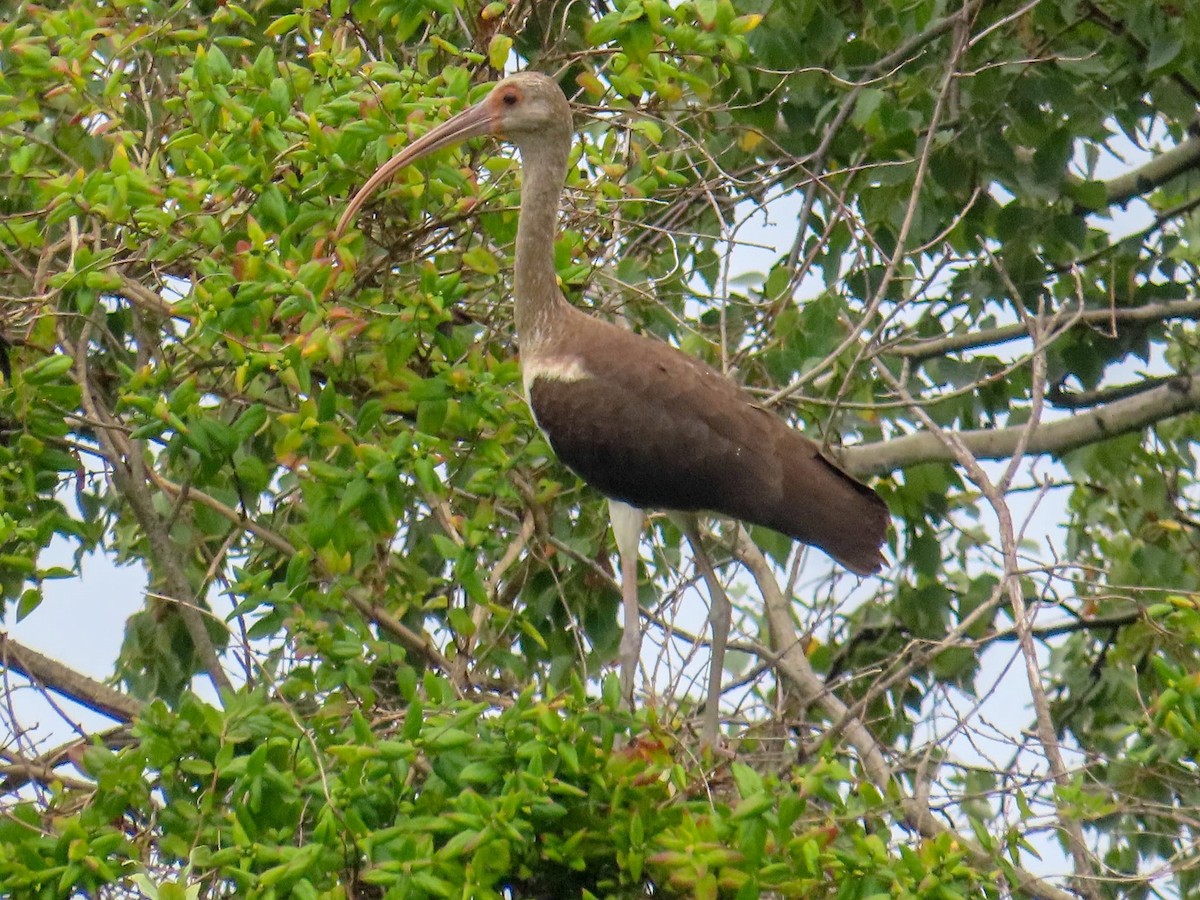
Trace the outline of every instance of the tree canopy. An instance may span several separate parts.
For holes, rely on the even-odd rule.
[[[1190,896],[1200,890],[1195,814],[1200,794],[1200,501],[1195,454],[1200,435],[1200,4],[1135,0],[817,2],[813,0],[423,0],[78,0],[15,2],[0,5],[0,602],[5,620],[47,616],[71,629],[71,608],[43,601],[47,582],[76,579],[79,604],[98,603],[80,569],[89,553],[145,569],[146,590],[108,684],[0,633],[4,677],[103,713],[111,726],[37,744],[10,713],[0,753],[0,888],[7,896],[288,897]],[[655,515],[641,550],[645,648],[636,709],[622,708],[611,668],[621,633],[604,501],[559,464],[525,408],[508,298],[521,169],[513,152],[475,143],[402,172],[344,238],[331,236],[346,199],[392,152],[477,98],[502,73],[526,67],[554,74],[576,106],[578,133],[555,251],[561,284],[573,303],[708,360],[874,485],[893,513],[886,571],[861,582],[772,532],[709,521],[703,544],[736,611],[720,748],[698,747],[707,593],[692,551],[671,519]],[[69,545],[73,566],[48,562],[52,542]]]

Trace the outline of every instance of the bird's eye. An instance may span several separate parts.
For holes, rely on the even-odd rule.
[[[518,96],[514,93],[507,93],[502,96],[502,101],[505,105],[510,107],[515,105],[518,101]]]

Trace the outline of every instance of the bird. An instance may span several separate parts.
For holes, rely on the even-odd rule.
[[[867,576],[881,569],[890,512],[878,494],[833,463],[816,443],[758,404],[738,385],[710,365],[667,344],[579,310],[567,300],[559,285],[553,256],[557,221],[574,133],[572,107],[555,78],[527,70],[498,80],[481,100],[421,136],[380,166],[350,200],[338,223],[334,239],[337,243],[367,199],[398,171],[432,153],[476,137],[491,136],[515,145],[521,157],[522,179],[513,271],[514,319],[523,385],[534,419],[560,461],[608,499],[621,570],[624,632],[619,651],[621,692],[631,705],[641,637],[636,565],[644,510],[717,515],[768,528],[820,550],[855,575]],[[730,614],[727,600],[714,595],[709,609],[713,637],[703,735],[708,744],[716,741],[716,714]]]

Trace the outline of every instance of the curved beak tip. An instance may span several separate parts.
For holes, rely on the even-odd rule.
[[[334,232],[334,241],[339,240],[355,215],[369,197],[399,170],[438,150],[460,143],[472,137],[499,134],[499,121],[485,101],[468,108],[435,128],[405,148],[379,167],[368,180],[350,200]]]

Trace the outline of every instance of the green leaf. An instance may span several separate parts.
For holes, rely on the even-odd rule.
[[[490,40],[487,53],[489,64],[496,70],[503,71],[507,64],[513,45],[513,41],[511,37],[505,34],[496,34]]]
[[[448,414],[449,404],[445,399],[424,400],[418,405],[416,425],[418,430],[427,434],[439,434]]]
[[[499,271],[499,265],[493,253],[483,246],[476,246],[464,253],[462,258],[464,263],[473,270],[484,275],[496,275]]]
[[[305,17],[297,13],[290,13],[287,15],[281,16],[267,26],[264,32],[267,37],[277,37],[297,28]]]
[[[620,12],[615,11],[609,13],[600,19],[591,24],[587,31],[587,41],[593,47],[598,47],[614,40],[622,30],[623,26]]]
[[[30,385],[45,384],[58,379],[69,371],[75,361],[69,356],[60,354],[41,358],[23,370],[22,375],[24,381]]]
[[[1146,53],[1145,66],[1148,75],[1159,75],[1170,66],[1179,56],[1184,46],[1183,39],[1178,33],[1160,35],[1152,41]]]
[[[472,743],[475,739],[473,734],[459,729],[451,728],[427,728],[424,735],[424,743],[427,750],[434,752],[439,752],[464,747]]]
[[[343,516],[358,509],[367,499],[375,493],[375,487],[367,478],[353,478],[344,490],[338,509],[338,515]]]

